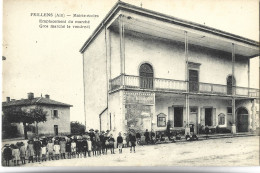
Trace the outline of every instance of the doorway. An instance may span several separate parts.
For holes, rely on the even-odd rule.
[[[213,123],[212,122],[213,118],[212,120],[212,108],[205,108],[205,126],[208,125],[208,126],[212,126]]]
[[[248,119],[248,111],[244,108],[239,108],[237,112],[237,126],[238,132],[248,132],[248,124],[249,126]]]
[[[183,107],[174,107],[174,127],[183,127]]]
[[[58,134],[58,125],[54,125],[54,133],[56,137]]]

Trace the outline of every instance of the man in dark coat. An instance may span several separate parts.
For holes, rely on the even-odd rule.
[[[36,162],[40,162],[41,147],[42,146],[41,142],[40,142],[38,137],[37,136],[33,144],[34,149],[35,153],[35,156]]]
[[[119,133],[119,136],[117,138],[117,144],[119,149],[119,153],[122,153],[123,139],[121,135],[121,133]]]
[[[101,131],[101,133],[99,137],[100,139],[101,145],[101,149],[103,155],[105,152],[105,140],[104,131]]]
[[[144,132],[145,140],[146,144],[148,144],[150,140],[150,136],[147,128],[145,134]]]
[[[86,158],[88,150],[88,146],[86,138],[83,138],[82,144],[84,156]]]
[[[209,128],[207,124],[205,128],[206,139],[210,138],[208,136],[209,132]]]
[[[132,147],[134,150],[135,153],[136,139],[136,138],[135,134],[132,133],[130,137],[130,141],[131,145],[130,152],[132,152]]]
[[[71,159],[71,139],[69,138],[66,143],[66,151],[69,159]]]

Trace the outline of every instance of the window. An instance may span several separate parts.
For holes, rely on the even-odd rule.
[[[224,125],[225,123],[225,115],[222,113],[218,115],[218,124],[220,125]]]
[[[165,127],[166,125],[166,115],[162,113],[161,112],[158,116],[157,114],[157,126],[160,127]]]
[[[232,114],[232,107],[227,107],[227,114]]]
[[[53,116],[54,118],[58,118],[58,110],[53,110]]]
[[[151,65],[147,63],[145,63],[141,65],[139,70],[140,82],[140,88],[152,89],[153,87],[153,79],[154,75],[153,73],[153,69]]]
[[[182,127],[183,125],[183,107],[174,107],[174,127]]]

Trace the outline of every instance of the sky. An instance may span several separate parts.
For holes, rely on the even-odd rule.
[[[77,121],[84,122],[84,110],[83,75],[82,56],[79,50],[97,26],[118,0],[33,0],[3,0],[3,34],[2,55],[6,57],[6,61],[2,61],[2,101],[5,101],[7,96],[16,99],[27,98],[27,93],[33,92],[36,98],[49,93],[51,99],[73,105],[71,109],[71,121]],[[123,0],[125,2],[145,8],[183,19],[202,24],[245,37],[254,40],[259,41],[259,0],[160,0]],[[74,14],[94,14],[99,16],[94,18],[88,18],[90,21],[90,28],[39,28],[39,19],[44,19],[44,17],[35,17],[30,13],[56,13],[69,15]],[[252,59],[251,66],[251,88],[258,88],[259,84],[259,57]]]

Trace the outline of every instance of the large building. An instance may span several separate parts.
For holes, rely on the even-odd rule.
[[[259,96],[259,88],[250,88],[250,59],[259,56],[259,42],[206,26],[169,16],[125,3],[119,1],[111,10],[85,43],[80,50],[83,56],[84,90],[85,115],[87,128],[95,128],[103,130],[110,130],[115,133],[124,132],[131,128],[141,131],[148,130],[160,131],[165,130],[168,121],[173,129],[183,129],[193,124],[197,134],[199,127],[207,125],[212,128],[216,126],[229,129],[232,133],[254,131],[256,127],[256,113],[260,109],[256,105],[256,100]]]
[[[43,109],[43,111],[47,112],[46,120],[47,121],[38,123],[38,134],[41,135],[57,135],[70,134],[70,107],[72,107],[72,105],[67,104],[52,100],[49,95],[46,94],[45,97],[34,97],[34,93],[28,93],[28,95],[27,99],[16,100],[9,97],[6,98],[6,102],[2,102],[2,108],[3,112],[6,108],[11,108],[20,107],[23,109],[21,110],[29,111],[29,110],[37,107],[37,106]],[[24,134],[24,128],[22,123],[18,124],[16,124],[18,129],[18,133],[22,135]],[[35,133],[35,131],[30,131],[30,127],[29,129],[29,135]],[[33,123],[32,125],[26,124],[29,126],[33,127],[34,125]]]

